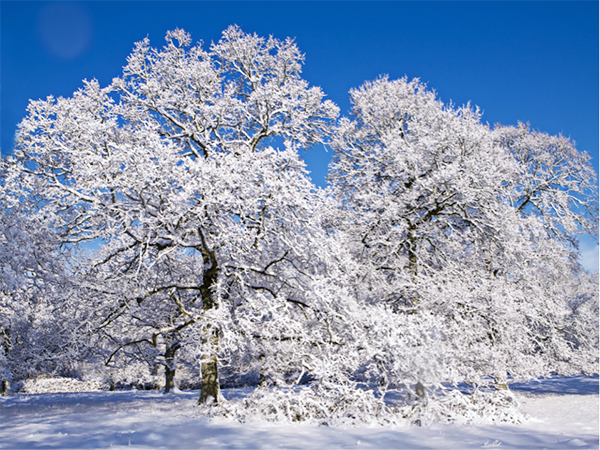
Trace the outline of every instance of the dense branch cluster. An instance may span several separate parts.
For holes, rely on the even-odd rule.
[[[73,97],[32,101],[19,130],[14,156],[2,162],[0,204],[0,379],[16,385],[41,374],[99,379],[111,385],[141,383],[162,374],[166,393],[176,386],[175,379],[199,379],[201,403],[208,413],[241,417],[257,413],[268,419],[371,420],[394,422],[403,418],[449,420],[458,413],[472,418],[496,410],[503,421],[513,400],[502,389],[508,382],[553,374],[598,373],[598,279],[577,264],[577,234],[598,235],[597,180],[586,153],[577,152],[571,140],[530,130],[529,125],[488,127],[476,108],[445,105],[419,80],[380,78],[351,91],[352,115],[338,119],[338,108],[301,77],[303,57],[292,40],[263,39],[232,26],[206,50],[182,30],[169,31],[163,49],[152,48],[147,38],[136,45],[121,76],[105,88],[90,80]],[[298,151],[327,145],[334,151],[327,190],[313,186]],[[231,380],[257,386],[254,394],[240,403],[224,400],[218,386]],[[462,382],[471,387],[470,401],[456,387]]]

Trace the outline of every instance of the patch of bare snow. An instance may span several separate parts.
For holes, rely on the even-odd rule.
[[[598,377],[581,393],[558,394],[557,387],[544,390],[536,386],[531,389],[522,388],[516,391],[524,412],[530,415],[530,421],[517,425],[436,425],[428,427],[407,426],[388,428],[377,426],[362,426],[349,428],[321,426],[304,423],[269,423],[253,421],[242,423],[225,419],[208,420],[199,416],[195,404],[199,392],[187,391],[166,395],[153,391],[92,392],[84,393],[19,395],[0,398],[0,448],[103,448],[107,447],[150,448],[269,449],[299,449],[312,448],[335,449],[479,449],[483,448],[556,449],[581,449],[598,448]],[[235,398],[248,394],[242,390],[224,390],[225,397]],[[564,392],[574,392],[574,382],[563,381]]]

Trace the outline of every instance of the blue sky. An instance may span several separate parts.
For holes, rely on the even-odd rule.
[[[483,120],[490,123],[515,124],[519,121],[529,122],[533,128],[553,134],[561,133],[574,139],[578,148],[593,155],[593,164],[598,173],[599,125],[598,103],[599,93],[599,5],[597,1],[581,2],[479,2],[427,1],[417,2],[303,1],[227,2],[95,1],[73,2],[1,1],[1,147],[3,156],[10,153],[17,123],[23,118],[28,101],[49,96],[69,96],[82,85],[82,79],[98,79],[103,86],[120,74],[134,43],[148,36],[153,46],[163,46],[165,31],[179,27],[191,33],[194,40],[217,41],[222,30],[235,22],[245,31],[280,38],[293,37],[306,57],[304,76],[311,84],[320,86],[345,114],[349,110],[348,90],[380,75],[418,77],[436,91],[444,102],[452,101],[459,105],[470,101],[484,110]],[[316,183],[323,186],[330,154],[316,148],[304,156]],[[592,250],[594,244],[585,240],[585,249]],[[597,267],[598,254],[597,247],[592,256]]]

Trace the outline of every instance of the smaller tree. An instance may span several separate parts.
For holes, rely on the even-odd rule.
[[[6,391],[9,382],[19,382],[42,373],[76,374],[79,361],[86,356],[88,350],[85,329],[87,311],[79,302],[76,285],[69,267],[69,261],[72,255],[72,248],[61,246],[57,230],[41,207],[39,198],[32,187],[21,184],[12,161],[2,161],[0,179],[0,346],[2,393]]]
[[[491,264],[491,254],[502,246],[495,238],[499,218],[502,214],[505,183],[517,170],[514,159],[494,147],[489,129],[480,123],[480,113],[468,106],[460,108],[444,105],[417,80],[390,80],[382,78],[351,91],[354,120],[342,119],[332,142],[335,153],[329,177],[335,196],[342,200],[338,223],[355,242],[357,256],[370,268],[364,284],[386,290],[371,294],[376,301],[384,301],[403,309],[418,308],[419,296],[415,289],[419,277],[430,275],[465,260],[465,266]]]
[[[403,323],[402,330],[420,344],[420,352],[429,356],[411,366],[413,384],[421,372],[430,372],[430,383],[470,381],[476,385],[492,377],[500,387],[508,374],[520,378],[591,369],[598,359],[582,348],[574,348],[563,332],[569,320],[568,296],[562,289],[579,270],[571,253],[577,232],[597,233],[597,194],[593,188],[595,178],[586,154],[579,154],[568,139],[529,132],[528,128],[488,127],[480,123],[479,111],[466,107],[445,106],[419,80],[389,80],[384,77],[351,91],[353,118],[341,120],[332,142],[335,153],[329,177],[334,194],[342,203],[331,221],[360,265],[356,269],[356,296],[372,304],[387,304]],[[382,379],[409,379],[407,369],[412,365],[398,363],[406,352],[389,345],[388,357],[376,356],[368,366],[371,374]],[[419,323],[430,323],[432,332],[424,332]]]
[[[553,238],[565,242],[574,250],[578,248],[576,236],[585,233],[598,238],[598,189],[596,184],[597,176],[590,163],[591,158],[587,153],[578,151],[573,141],[561,135],[553,136],[537,131],[532,131],[528,125],[521,123],[516,127],[498,125],[494,130],[494,140],[517,160],[519,169],[508,182],[512,188],[510,200],[512,206],[523,216],[534,216],[543,223],[546,231]]]

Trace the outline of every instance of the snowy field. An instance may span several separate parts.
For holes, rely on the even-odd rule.
[[[319,449],[323,448],[384,449],[462,449],[499,448],[542,449],[599,448],[599,411],[598,376],[591,378],[581,377],[559,378],[511,386],[530,420],[520,425],[437,425],[429,427],[412,426],[389,428],[364,426],[351,428],[330,427],[306,424],[241,423],[222,419],[210,421],[198,416],[194,406],[199,392],[189,391],[166,395],[155,391],[131,391],[22,395],[0,397],[0,448],[21,449],[28,448],[104,448],[108,447],[238,449]],[[244,394],[243,390],[223,390],[225,397],[236,397]]]

